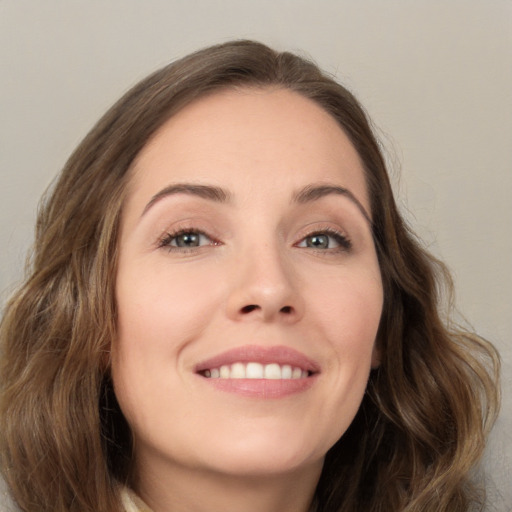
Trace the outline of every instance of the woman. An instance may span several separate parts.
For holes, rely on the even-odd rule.
[[[440,310],[441,286],[452,287],[444,267],[421,248],[398,214],[380,150],[361,107],[351,94],[309,62],[289,53],[277,53],[259,43],[239,41],[204,49],[157,72],[130,90],[100,121],[73,154],[40,212],[30,276],[7,306],[2,325],[1,458],[3,474],[18,505],[25,511],[215,510],[230,511],[462,511],[478,504],[479,497],[468,476],[480,457],[497,409],[498,358],[492,346],[477,336],[453,326]]]

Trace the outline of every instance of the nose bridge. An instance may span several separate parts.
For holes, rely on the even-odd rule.
[[[263,242],[252,241],[246,245],[244,249],[237,257],[236,268],[230,301],[230,314],[240,318],[257,317],[269,322],[277,316],[289,318],[298,318],[302,310],[301,298],[297,288],[297,280],[283,250],[278,243],[267,240]]]

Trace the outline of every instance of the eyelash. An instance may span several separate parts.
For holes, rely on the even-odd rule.
[[[325,253],[334,254],[342,252],[349,252],[352,248],[352,242],[347,236],[331,228],[317,229],[303,237],[299,242],[295,244],[295,247],[311,249],[318,253]],[[191,253],[201,249],[206,244],[188,247],[184,246],[172,245],[172,242],[182,235],[190,235],[202,237],[206,237],[210,242],[205,246],[217,246],[222,244],[201,230],[194,228],[181,228],[171,232],[166,233],[158,242],[158,248],[164,248],[171,252]],[[299,244],[307,243],[306,240],[315,237],[326,236],[335,240],[339,247],[331,247],[321,248],[309,246],[302,246]]]
[[[158,247],[167,249],[170,252],[192,252],[199,249],[205,245],[202,245],[187,247],[175,245],[172,245],[172,242],[180,236],[185,235],[196,235],[200,237],[205,237],[211,242],[206,245],[222,245],[204,232],[198,229],[192,228],[181,228],[175,231],[167,233],[161,238],[158,244]]]
[[[316,236],[327,236],[335,240],[335,242],[340,245],[337,247],[323,249],[319,248],[311,247],[310,248],[318,252],[329,252],[331,253],[348,252],[352,249],[352,243],[350,239],[345,235],[331,228],[323,228],[310,233],[301,239],[300,244],[306,241],[308,238],[312,238]]]

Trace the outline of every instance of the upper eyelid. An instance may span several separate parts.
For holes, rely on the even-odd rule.
[[[170,230],[161,237],[158,244],[161,247],[176,247],[169,242],[184,234],[191,233],[206,237],[211,243],[206,245],[221,245],[222,243],[214,237],[203,230],[196,228],[184,228],[182,229]],[[352,241],[347,235],[340,231],[332,228],[325,228],[321,229],[314,229],[303,235],[299,239],[294,245],[298,245],[308,238],[317,235],[326,235],[332,238],[339,238],[338,243],[348,246],[352,246]]]
[[[171,236],[177,236],[184,233],[195,233],[202,234],[210,238],[216,238],[216,234],[213,234],[213,230],[209,228],[199,227],[193,220],[189,225],[188,220],[184,222],[179,222],[176,227],[168,227],[162,230],[162,234],[160,238]],[[320,224],[320,226],[311,227],[309,226],[298,230],[299,234],[294,237],[297,238],[302,239],[315,234],[320,234],[324,233],[341,236],[347,238],[351,238],[346,231],[347,230],[336,227]]]
[[[317,229],[313,230],[308,234],[303,235],[296,244],[302,243],[305,240],[310,237],[318,235],[326,235],[332,238],[336,238],[340,239],[339,243],[348,248],[352,248],[353,244],[351,238],[345,233],[339,230],[331,228],[326,228],[322,229]]]
[[[204,230],[196,228],[178,228],[175,230],[167,229],[159,239],[158,246],[172,247],[169,242],[175,239],[181,235],[188,233],[192,233],[197,234],[201,236],[205,236],[207,239],[215,244],[218,244],[218,240],[216,240],[214,236],[209,234]]]
[[[209,237],[215,237],[216,231],[219,231],[211,226],[211,222],[206,222],[200,217],[190,216],[192,217],[184,217],[171,222],[163,222],[159,225],[155,224],[154,227],[155,231],[158,230],[160,238],[170,235],[177,235],[184,232],[195,232],[203,234]]]
[[[302,239],[315,234],[326,233],[342,236],[346,238],[351,238],[351,237],[346,229],[340,226],[339,222],[325,221],[321,221],[319,222],[315,222],[309,223],[305,226],[298,230],[297,238],[298,237]]]
[[[233,226],[226,224],[225,219],[216,219],[213,223],[211,218],[206,219],[201,215],[192,215],[164,224],[158,229],[159,233],[154,239],[154,243],[158,246],[162,245],[162,241],[178,235],[185,232],[195,232],[203,235],[215,242],[219,245],[223,245],[234,238],[236,234],[233,230]],[[287,239],[293,246],[305,238],[312,235],[320,233],[326,233],[335,236],[339,236],[351,242],[354,242],[353,229],[347,230],[345,226],[340,224],[340,219],[328,218],[329,216],[323,219],[312,219],[308,222],[303,223],[298,218],[291,224],[286,223],[279,228],[280,233],[279,237],[283,242]],[[355,238],[359,238],[356,229]],[[292,227],[294,223],[296,227]]]

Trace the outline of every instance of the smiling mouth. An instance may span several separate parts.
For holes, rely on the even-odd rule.
[[[215,379],[255,379],[278,380],[294,380],[307,378],[314,373],[293,365],[273,363],[265,364],[257,362],[234,362],[236,363],[222,365],[218,367],[204,370],[198,373],[206,378]]]
[[[245,345],[231,349],[197,364],[194,369],[196,375],[200,377],[204,383],[213,389],[247,398],[261,400],[286,398],[306,392],[317,382],[321,369],[319,364],[304,354],[290,347],[282,346]]]

